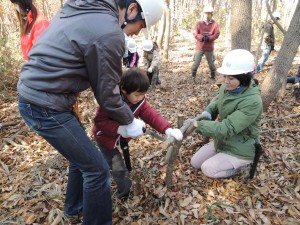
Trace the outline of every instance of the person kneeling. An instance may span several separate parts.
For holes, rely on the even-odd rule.
[[[191,165],[197,169],[201,169],[204,175],[213,178],[223,178],[230,177],[237,174],[243,168],[249,166],[253,161],[255,154],[255,145],[259,140],[261,113],[262,115],[262,101],[259,88],[252,79],[254,68],[254,57],[249,51],[241,49],[237,49],[229,52],[225,57],[221,67],[217,71],[224,75],[224,82],[221,86],[216,101],[209,103],[202,115],[210,120],[203,120],[199,121],[196,131],[206,136],[213,137],[213,141],[203,146],[195,153],[191,159]],[[212,116],[214,118],[218,115],[220,121],[211,121]]]

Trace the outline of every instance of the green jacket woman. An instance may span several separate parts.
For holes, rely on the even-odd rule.
[[[259,88],[252,80],[252,73],[254,70],[254,59],[251,53],[242,49],[237,49],[228,53],[225,57],[221,68],[218,69],[218,72],[224,75],[224,83],[220,88],[219,94],[216,100],[210,103],[202,114],[203,117],[211,118],[218,116],[218,120],[214,121],[208,120],[199,121],[196,131],[206,136],[214,137],[212,142],[204,146],[192,157],[191,162],[192,166],[196,168],[200,168],[205,175],[215,178],[228,177],[237,173],[239,169],[252,163],[255,153],[255,142],[258,142],[260,131],[260,123],[262,111],[262,101]]]

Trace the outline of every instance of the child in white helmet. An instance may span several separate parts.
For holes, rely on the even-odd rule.
[[[260,123],[262,111],[262,101],[259,88],[252,80],[254,69],[254,57],[249,51],[242,49],[237,49],[229,52],[223,60],[222,67],[217,70],[219,73],[224,75],[224,82],[221,86],[216,100],[210,103],[201,116],[209,120],[202,120],[198,122],[197,132],[213,138],[212,141],[200,148],[200,150],[194,154],[191,160],[191,164],[194,168],[201,169],[204,175],[213,178],[224,178],[232,176],[238,173],[242,168],[247,167],[252,163],[254,159],[256,146],[259,140],[260,128]],[[218,116],[219,120],[214,121],[210,120]]]
[[[123,65],[127,67],[128,68],[133,68],[138,66],[139,59],[139,55],[136,48],[136,43],[134,39],[133,38],[129,38],[127,42],[127,46],[128,52],[127,57],[123,58]]]
[[[161,82],[159,78],[159,68],[161,64],[160,49],[159,49],[157,44],[151,40],[145,40],[143,44],[143,54],[144,64],[146,64],[147,69],[147,73],[150,83],[151,87],[149,88],[152,90],[156,87],[154,86],[161,84]]]

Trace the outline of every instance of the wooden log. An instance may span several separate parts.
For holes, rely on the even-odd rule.
[[[167,187],[169,187],[173,185],[172,179],[174,168],[174,164],[177,158],[180,148],[182,144],[182,140],[178,142],[175,138],[171,137],[170,137],[163,143],[167,146],[167,150],[166,157],[164,165],[167,165],[165,183]],[[192,122],[184,124],[183,125],[180,129],[182,133],[184,138],[191,134],[196,128],[198,126],[197,122]],[[199,121],[203,119],[205,119],[199,115],[192,120],[196,121]]]

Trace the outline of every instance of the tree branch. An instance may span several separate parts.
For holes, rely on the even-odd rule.
[[[300,116],[300,112],[299,112],[295,114],[291,114],[287,116],[281,117],[271,118],[262,120],[261,123],[264,123],[270,121],[274,121],[288,119],[298,117]]]
[[[265,2],[267,9],[268,13],[273,21],[283,34],[287,33],[286,32],[282,26],[280,25],[276,19],[276,18],[273,17],[270,6],[268,2],[268,0],[265,0]]]
[[[165,182],[168,187],[172,186],[172,177],[174,169],[174,165],[178,155],[183,140],[179,141],[178,141],[174,138],[172,137],[167,139],[164,143],[165,146],[167,146],[167,152],[165,161],[164,165],[168,164],[167,165]],[[196,128],[193,123],[186,123],[188,124],[183,124],[183,125],[180,129],[183,135],[183,138],[187,137],[187,136],[193,132]],[[197,121],[204,119],[201,115],[198,115],[198,116],[193,119]],[[183,120],[182,116],[178,116],[178,120]]]

